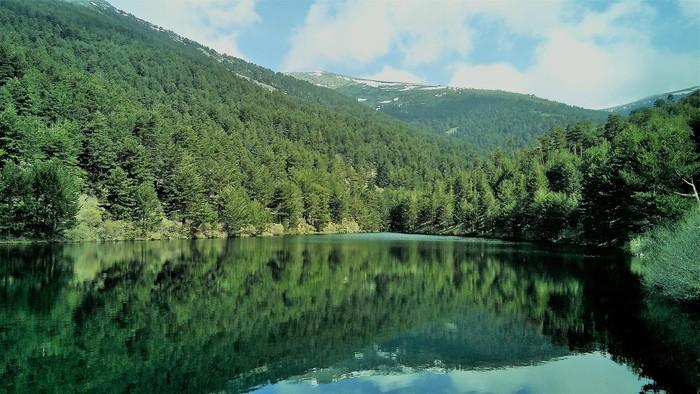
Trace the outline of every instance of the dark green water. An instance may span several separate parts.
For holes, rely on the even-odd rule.
[[[0,247],[0,392],[165,392],[358,393],[363,392],[458,393],[634,393],[659,390],[694,394],[700,383],[700,320],[697,313],[645,295],[623,256],[585,254],[577,250],[467,239],[379,234],[225,240]]]

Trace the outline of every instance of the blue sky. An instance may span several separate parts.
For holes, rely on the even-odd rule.
[[[651,94],[700,85],[700,0],[621,0],[617,1],[523,0],[112,0],[112,4],[141,18],[174,31],[218,50],[278,71],[327,71],[370,78],[512,91],[531,94],[589,108],[602,108],[634,100]]]

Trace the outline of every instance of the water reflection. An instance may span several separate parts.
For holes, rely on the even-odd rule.
[[[546,394],[579,393],[614,394],[639,392],[640,386],[648,381],[629,373],[626,367],[616,363],[600,353],[589,353],[581,355],[557,359],[534,365],[488,370],[442,370],[438,368],[419,370],[405,369],[399,373],[388,373],[384,371],[365,371],[347,376],[343,379],[326,382],[320,381],[314,377],[306,377],[265,386],[255,391],[259,394],[266,393],[290,394],[295,393],[416,393],[539,393]]]
[[[387,389],[420,393],[424,383],[438,392],[489,391],[496,392],[546,392],[558,386],[542,386],[540,381],[581,382],[604,379],[620,392],[629,387],[694,392],[698,386],[699,324],[693,312],[644,297],[622,256],[593,257],[582,252],[495,242],[386,235],[254,239],[11,247],[0,248],[0,391],[102,391],[121,392],[304,391],[312,387],[323,392],[358,392]],[[497,386],[495,379],[511,385]]]

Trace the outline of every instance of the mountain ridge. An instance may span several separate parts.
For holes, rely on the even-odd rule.
[[[353,98],[364,105],[408,123],[427,128],[435,133],[449,135],[478,146],[484,151],[499,147],[524,147],[552,126],[561,126],[580,121],[603,122],[608,117],[606,112],[587,109],[529,95],[498,90],[489,90],[375,80],[348,76],[320,71],[310,72],[291,72],[290,75],[322,87],[328,88]]]
[[[700,89],[700,85],[697,85],[683,89],[662,93],[655,94],[641,98],[637,100],[604,109],[606,111],[612,113],[626,115],[636,110],[654,106],[658,100],[669,101],[669,96],[671,97],[671,101],[676,101]]]

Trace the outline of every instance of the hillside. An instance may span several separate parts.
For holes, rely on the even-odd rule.
[[[535,137],[555,125],[564,125],[578,121],[587,120],[595,122],[603,122],[608,115],[604,112],[580,108],[527,95],[498,91],[471,89],[424,85],[396,82],[388,82],[349,77],[325,72],[290,73],[295,77],[323,87],[327,87],[350,97],[376,110],[406,122],[430,129],[435,133],[450,135],[473,144],[484,150],[490,150],[496,147],[522,147],[533,141]]]
[[[635,112],[627,118],[613,114],[603,126],[586,121],[525,134],[527,121],[563,119],[576,108],[522,95],[410,85],[350,81],[349,89],[364,89],[376,95],[359,97],[385,108],[433,110],[424,119],[441,118],[435,99],[446,100],[445,111],[458,119],[454,108],[473,100],[471,121],[504,126],[519,133],[479,133],[482,148],[502,145],[510,138],[515,145],[532,138],[530,147],[517,151],[496,150],[488,157],[475,157],[456,125],[439,134],[408,125],[341,93],[222,55],[98,1],[7,0],[0,3],[0,159],[0,238],[101,240],[380,230],[413,233],[452,234],[617,245],[659,223],[680,218],[692,205],[690,184],[700,182],[697,149],[700,91],[665,106]],[[397,95],[400,91],[431,99],[431,104]],[[325,84],[346,79],[332,76]]]
[[[74,238],[92,237],[99,232],[103,238],[195,234],[211,235],[223,228],[230,233],[270,231],[270,224],[282,225],[289,231],[321,230],[333,223],[372,229],[381,228],[387,188],[416,188],[466,167],[468,149],[392,120],[334,92],[218,54],[184,38],[120,11],[103,1],[8,0],[0,3],[0,56],[4,61],[0,70],[0,182],[0,230],[4,237],[57,237],[71,229]],[[56,201],[48,215],[41,214],[45,200]],[[79,230],[72,229],[77,211]]]
[[[675,91],[652,95],[629,103],[605,109],[605,111],[623,115],[627,115],[634,111],[639,109],[652,107],[656,105],[657,101],[662,100],[663,103],[677,101],[700,89],[700,86],[695,86]]]

